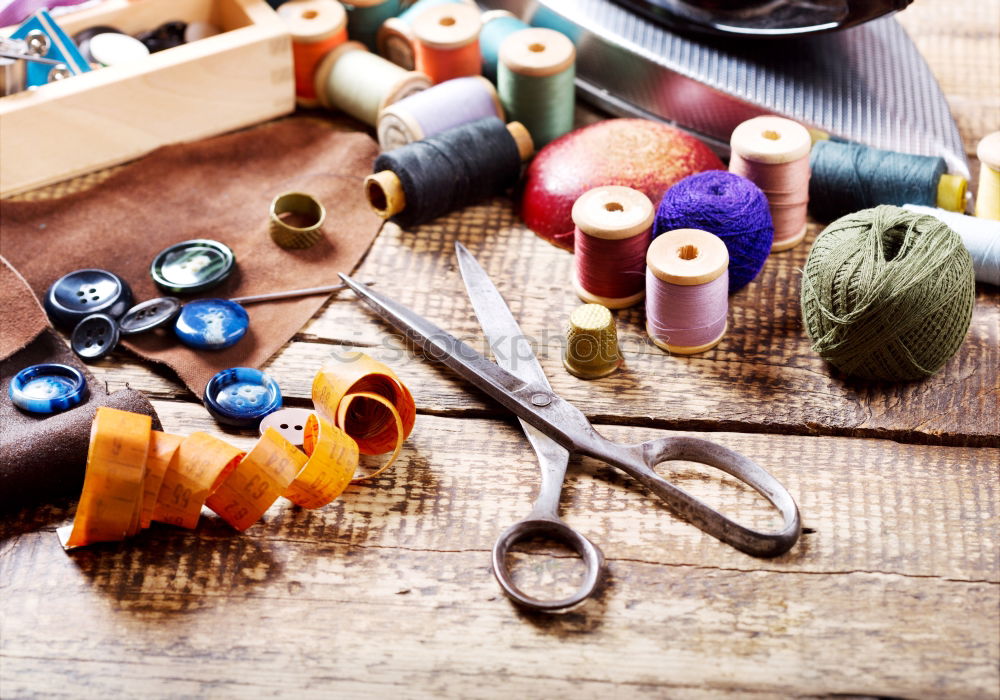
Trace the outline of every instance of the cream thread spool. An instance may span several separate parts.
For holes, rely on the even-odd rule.
[[[407,8],[400,15],[387,19],[378,31],[376,42],[378,53],[392,62],[408,70],[414,70],[416,65],[415,50],[416,39],[412,27],[413,23],[422,11],[440,5],[458,2],[474,6],[474,0],[420,0]]]
[[[335,0],[289,0],[278,7],[277,12],[287,27],[292,39],[293,56],[297,101],[301,106],[314,107],[319,104],[315,89],[314,78],[317,66],[330,51],[347,41],[347,15],[343,6]]]
[[[653,343],[670,353],[688,355],[706,351],[720,342],[728,328],[728,251],[721,239],[710,233],[696,229],[678,229],[661,234],[653,241],[647,252],[646,292],[646,330]]]
[[[620,186],[601,186],[587,191],[576,200],[572,209],[572,218],[575,224],[574,239],[574,291],[583,301],[617,309],[629,307],[640,301],[645,293],[643,274],[655,213],[653,205],[645,194],[631,188]]]
[[[572,130],[575,105],[575,71],[576,49],[569,37],[553,29],[531,28],[517,31],[506,37],[500,45],[497,79],[498,93],[509,118],[525,124],[539,149]]]
[[[371,126],[375,126],[381,111],[387,106],[410,95],[430,87],[430,81],[423,73],[405,70],[383,58],[369,52],[359,42],[347,42],[331,51],[320,64],[316,72],[315,87],[321,104],[328,109],[338,109]]]
[[[503,121],[504,113],[499,98],[492,84],[481,76],[469,76],[440,83],[385,108],[380,113],[377,126],[378,141],[382,150],[387,151],[447,130],[456,126],[488,116],[496,116]]]
[[[977,156],[980,162],[980,172],[978,190],[975,209],[975,216],[981,218],[1000,220],[1000,131],[996,131],[983,138],[977,146]]]
[[[426,74],[435,84],[455,78],[481,74],[481,60],[478,43],[478,37],[481,25],[479,8],[459,3],[452,3],[431,8],[421,13],[414,22],[413,31],[417,42],[416,59],[417,70]]]
[[[732,152],[729,170],[754,182],[767,195],[774,225],[774,240],[771,253],[787,250],[799,244],[806,234],[811,138],[808,130],[797,122],[774,116],[761,116],[746,121],[737,126],[731,137]]]

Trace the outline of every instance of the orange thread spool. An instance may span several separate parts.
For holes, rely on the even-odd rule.
[[[430,8],[420,15],[414,23],[413,32],[417,43],[416,60],[417,70],[428,76],[434,84],[455,78],[481,74],[481,60],[478,38],[481,27],[480,13],[477,8],[465,4],[453,3]]]
[[[297,100],[301,106],[318,106],[318,100],[314,85],[314,77],[318,64],[332,50],[347,41],[347,14],[342,5],[335,0],[290,0],[280,5],[277,11],[286,24],[291,35]]]

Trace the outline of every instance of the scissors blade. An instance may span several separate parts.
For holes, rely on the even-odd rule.
[[[456,241],[455,246],[461,274],[474,310],[497,364],[511,373],[527,382],[537,382],[552,390],[548,380],[529,343],[500,293],[480,264],[462,244]]]

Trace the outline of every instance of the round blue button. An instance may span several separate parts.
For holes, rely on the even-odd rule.
[[[238,303],[222,299],[206,299],[189,302],[183,306],[174,326],[175,333],[184,344],[195,349],[222,349],[232,346],[246,334],[249,324],[249,318],[245,309]]]
[[[49,287],[44,300],[44,308],[54,324],[70,330],[84,318],[92,314],[101,313],[117,319],[132,305],[133,297],[129,286],[118,276],[108,271],[99,269],[82,269],[70,273],[57,280]]]
[[[217,374],[207,383],[204,395],[204,404],[212,416],[221,423],[241,427],[250,427],[256,425],[261,419],[280,408],[282,404],[282,398],[279,386],[271,377],[257,369],[240,367],[223,370]]]
[[[9,396],[14,405],[26,411],[41,414],[53,414],[67,410],[83,402],[87,395],[86,380],[80,371],[70,366],[52,363],[29,366],[16,374],[10,383]]]

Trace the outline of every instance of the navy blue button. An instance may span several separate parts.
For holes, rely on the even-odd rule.
[[[122,335],[131,335],[146,332],[174,321],[181,310],[181,301],[174,297],[163,297],[144,301],[130,308],[121,318],[117,324]]]
[[[174,326],[175,333],[184,344],[196,349],[222,349],[232,346],[246,334],[249,324],[249,318],[245,309],[238,303],[222,299],[206,299],[189,302],[183,306]]]
[[[111,352],[117,346],[119,338],[119,331],[117,323],[113,318],[104,314],[93,314],[81,320],[74,329],[71,335],[71,347],[75,354],[85,361],[94,361],[102,358]]]
[[[130,288],[120,277],[108,271],[99,269],[85,269],[72,272],[55,281],[49,288],[44,299],[44,307],[51,321],[56,325],[70,330],[82,319],[92,314],[101,313],[116,319],[132,306],[133,298]]]
[[[87,395],[87,385],[83,374],[75,368],[60,364],[40,364],[28,367],[17,373],[10,383],[9,396],[14,405],[26,411],[41,414],[52,414],[67,410],[83,402]]]
[[[204,404],[212,416],[221,423],[241,427],[255,426],[261,419],[280,408],[282,404],[282,398],[279,386],[271,377],[257,369],[240,367],[223,370],[217,374],[207,383],[204,395]]]
[[[195,239],[175,244],[158,253],[151,264],[150,273],[155,283],[167,292],[192,294],[208,290],[224,281],[231,273],[235,263],[235,255],[229,247],[222,243],[207,239]]]

